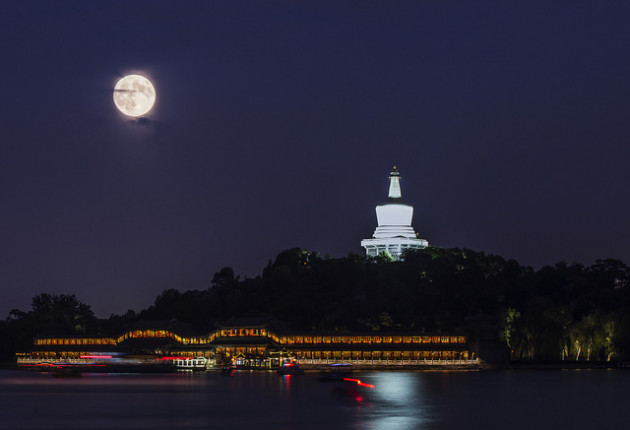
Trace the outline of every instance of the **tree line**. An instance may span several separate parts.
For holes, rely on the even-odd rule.
[[[35,335],[49,333],[72,335],[118,335],[129,325],[141,320],[176,320],[188,324],[201,333],[208,333],[218,323],[232,317],[273,317],[302,332],[367,332],[390,331],[425,333],[456,332],[477,316],[492,317],[497,323],[498,340],[504,343],[512,360],[630,360],[630,269],[621,261],[612,259],[598,260],[590,266],[561,262],[535,270],[512,259],[465,249],[428,248],[405,253],[402,261],[392,262],[385,255],[374,258],[352,255],[342,258],[323,258],[317,253],[296,248],[283,251],[270,261],[259,276],[241,279],[227,266],[214,275],[207,289],[182,291],[170,288],[158,295],[152,305],[138,312],[132,311],[103,320],[97,320],[88,305],[81,303],[75,295],[42,294],[34,298],[30,311],[13,310],[0,324],[1,354],[5,360],[17,350],[28,350]]]

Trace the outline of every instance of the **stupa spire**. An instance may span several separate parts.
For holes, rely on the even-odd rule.
[[[389,201],[376,207],[376,212],[378,225],[375,230],[372,238],[361,240],[361,246],[365,248],[367,257],[377,257],[385,253],[395,260],[400,260],[406,251],[425,248],[429,245],[427,241],[419,237],[412,226],[413,212],[414,210],[412,206],[401,201],[400,175],[395,165],[390,173]]]
[[[390,180],[389,195],[388,194],[389,199],[399,199],[403,196],[401,194],[400,179],[400,175],[395,165],[390,173],[389,180]]]

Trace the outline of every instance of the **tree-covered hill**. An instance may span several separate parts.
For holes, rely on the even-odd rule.
[[[183,291],[171,289],[162,292],[151,306],[137,313],[133,311],[96,324],[88,306],[76,302],[74,307],[64,307],[67,297],[42,295],[35,298],[30,312],[13,311],[0,327],[6,345],[22,345],[38,331],[50,327],[70,333],[116,333],[138,320],[177,320],[190,324],[201,333],[211,331],[216,323],[232,317],[273,317],[287,323],[295,330],[328,332],[377,331],[451,332],[466,325],[466,321],[479,314],[496,317],[501,326],[501,339],[512,350],[512,359],[577,360],[629,360],[630,353],[630,269],[619,260],[600,260],[590,266],[560,262],[537,270],[497,256],[464,249],[429,248],[405,254],[403,262],[391,262],[385,257],[370,259],[355,255],[336,259],[324,259],[315,253],[296,248],[282,252],[264,268],[260,277],[240,279],[229,266],[215,273],[208,289]],[[41,304],[43,298],[48,299],[49,309]]]

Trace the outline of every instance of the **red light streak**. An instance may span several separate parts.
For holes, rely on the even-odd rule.
[[[370,388],[375,388],[375,386],[371,384],[364,383],[360,380],[359,379],[347,378],[342,379],[345,381],[354,382],[359,386]]]

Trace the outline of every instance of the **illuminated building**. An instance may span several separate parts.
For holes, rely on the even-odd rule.
[[[145,363],[153,363],[160,360],[205,357],[210,365],[232,364],[238,367],[257,368],[268,368],[280,366],[285,359],[292,359],[307,367],[335,363],[350,363],[371,366],[426,365],[454,364],[465,365],[476,365],[476,355],[471,348],[468,337],[459,333],[444,334],[392,333],[380,332],[335,334],[294,333],[281,326],[259,321],[232,320],[227,322],[210,334],[191,336],[181,335],[170,330],[157,328],[130,330],[117,337],[35,337],[32,352],[18,354],[18,364],[28,367],[51,363],[63,362],[80,364],[85,362],[114,363],[117,357],[142,357]],[[99,360],[99,356],[108,358]]]
[[[389,177],[390,182],[388,198],[388,202],[377,206],[376,210],[378,225],[371,239],[365,239],[361,241],[361,246],[365,248],[367,257],[375,257],[385,252],[395,260],[400,260],[402,253],[406,250],[421,249],[427,247],[428,243],[425,239],[421,239],[412,227],[413,207],[401,202],[402,196],[400,182],[400,175],[395,165]]]

